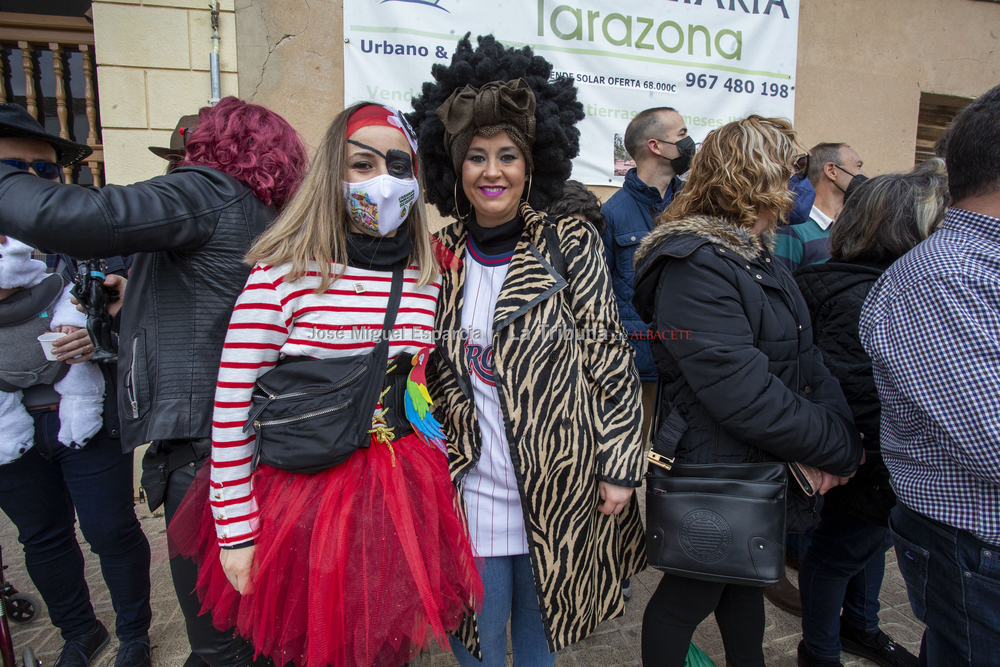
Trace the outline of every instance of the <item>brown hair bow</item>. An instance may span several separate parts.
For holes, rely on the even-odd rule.
[[[525,155],[529,172],[533,170],[531,147],[535,138],[535,113],[536,101],[533,91],[522,78],[507,82],[490,82],[477,89],[472,84],[456,90],[438,109],[436,113],[445,126],[444,144],[446,150],[452,159],[456,174],[461,174],[461,167],[474,135],[489,137],[504,130]]]

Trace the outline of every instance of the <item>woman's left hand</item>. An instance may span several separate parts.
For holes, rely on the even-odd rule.
[[[615,515],[620,514],[627,504],[634,491],[633,487],[624,487],[616,486],[606,482],[601,481],[599,484],[600,501],[597,508],[600,512],[606,515]]]
[[[58,356],[58,360],[64,361],[68,364],[75,364],[88,361],[92,358],[94,351],[87,329],[68,325],[56,327],[56,331],[67,334],[53,343],[52,352]]]

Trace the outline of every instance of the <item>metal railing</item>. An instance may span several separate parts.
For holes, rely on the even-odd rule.
[[[14,102],[22,105],[51,132],[58,133],[60,137],[89,145],[95,150],[80,166],[64,168],[64,182],[102,185],[104,160],[98,113],[98,92],[96,83],[93,27],[86,18],[7,13],[0,12],[0,102]],[[20,54],[20,68],[16,61]]]

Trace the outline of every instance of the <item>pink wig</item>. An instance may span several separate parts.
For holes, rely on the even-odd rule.
[[[176,166],[205,166],[224,172],[248,186],[260,200],[279,209],[291,198],[300,184],[308,163],[306,150],[298,134],[284,118],[263,106],[244,102],[235,97],[224,97],[215,107],[204,107],[199,112],[199,123],[187,140],[185,156]]]

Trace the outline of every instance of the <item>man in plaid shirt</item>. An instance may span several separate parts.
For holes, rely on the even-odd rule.
[[[927,625],[920,651],[921,665],[1000,665],[1000,85],[981,96],[958,115],[947,135],[947,165],[952,205],[939,230],[888,269],[867,297],[860,324],[861,339],[872,359],[882,407],[881,447],[899,501],[890,518],[896,553],[914,614]]]

